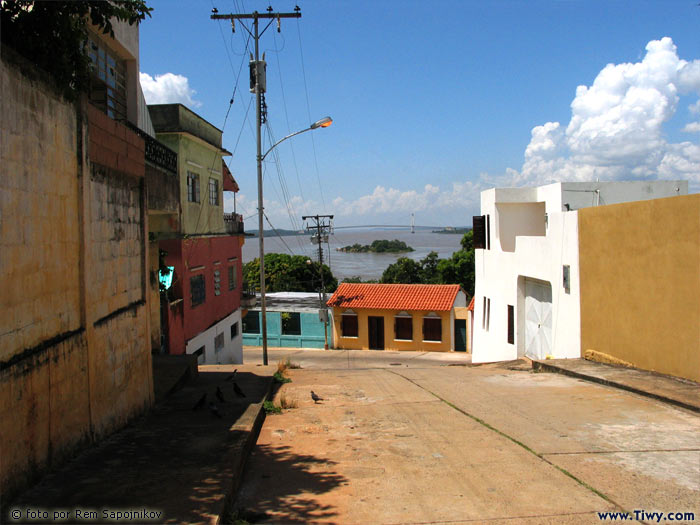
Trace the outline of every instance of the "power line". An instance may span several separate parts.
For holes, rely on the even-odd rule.
[[[300,52],[301,62],[301,66],[304,82],[307,106],[307,113],[309,121],[311,121],[310,103],[309,102],[308,88],[305,71],[303,51],[300,28],[300,24],[297,23],[298,35]],[[313,154],[314,156],[314,162],[316,174],[319,190],[321,197],[324,211],[327,209],[323,192],[320,176],[317,159],[314,136],[311,136]]]

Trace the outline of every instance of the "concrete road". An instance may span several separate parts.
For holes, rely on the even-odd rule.
[[[700,521],[700,419],[698,415],[622,391],[558,375],[532,373],[523,365],[452,366],[455,354],[409,354],[324,352],[290,354],[290,360],[304,367],[289,372],[292,382],[281,387],[275,402],[297,403],[297,407],[267,418],[245,474],[237,505],[240,517],[252,522],[416,523],[600,523],[598,512],[629,511],[632,518],[651,512],[694,513],[696,522]],[[312,389],[325,400],[315,404],[309,394]],[[645,514],[643,521],[656,522]]]

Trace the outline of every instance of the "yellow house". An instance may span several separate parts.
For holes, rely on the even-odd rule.
[[[466,322],[464,316],[454,315],[457,309],[466,310],[466,294],[458,285],[387,284],[342,283],[327,303],[333,310],[333,338],[336,348],[343,349],[400,350],[427,351],[466,351]]]

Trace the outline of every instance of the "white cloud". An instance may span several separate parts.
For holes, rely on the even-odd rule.
[[[193,98],[197,92],[190,87],[188,79],[184,76],[171,73],[167,73],[153,77],[146,73],[140,73],[140,82],[147,104],[156,104],[181,103],[189,107],[200,107],[201,103]]]
[[[537,184],[563,180],[574,180],[654,178],[686,178],[700,185],[700,159],[697,152],[698,146],[692,143],[670,144],[665,139],[662,125],[671,119],[677,110],[679,94],[700,93],[700,60],[686,61],[679,58],[676,47],[669,37],[647,43],[645,57],[638,63],[609,64],[602,69],[590,86],[579,86],[571,106],[571,120],[565,129],[557,122],[549,122],[532,130],[530,143],[525,152],[525,161],[520,171],[513,174],[511,185]],[[690,132],[699,131],[700,123],[689,123],[683,130]],[[700,112],[700,101],[690,107],[691,111]]]
[[[686,124],[686,125],[682,130],[682,131],[692,133],[700,132],[700,122],[693,122]]]
[[[356,216],[375,217],[380,216],[391,217],[407,216],[415,212],[424,212],[428,215],[432,212],[449,214],[456,211],[458,216],[464,213],[465,207],[478,207],[480,191],[488,187],[479,182],[465,181],[463,182],[454,182],[446,190],[431,184],[425,185],[422,191],[410,190],[402,190],[380,186],[376,186],[371,194],[365,195],[355,199],[347,200],[342,197],[338,197],[333,200],[333,209],[335,214],[342,217]]]

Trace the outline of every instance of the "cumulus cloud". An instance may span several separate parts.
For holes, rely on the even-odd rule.
[[[147,104],[154,104],[181,103],[189,107],[200,107],[201,103],[193,98],[197,92],[190,87],[188,79],[184,76],[171,73],[167,73],[153,77],[146,73],[140,73],[140,82]]]
[[[414,212],[440,212],[448,215],[451,211],[463,214],[466,206],[478,208],[479,192],[486,187],[480,182],[466,181],[462,182],[453,182],[449,187],[442,189],[438,186],[427,183],[421,191],[411,190],[401,190],[394,188],[386,188],[380,185],[375,187],[372,193],[358,198],[349,200],[339,197],[333,200],[332,207],[337,216],[374,216],[378,215],[393,216],[406,216]]]
[[[532,129],[530,144],[526,147],[524,164],[519,172],[512,173],[511,185],[537,184],[565,180],[576,180],[654,178],[686,178],[700,185],[700,161],[697,144],[687,142],[672,144],[666,141],[662,126],[676,114],[680,94],[700,94],[700,60],[687,61],[679,58],[676,47],[670,37],[648,42],[644,58],[638,63],[609,64],[602,69],[590,86],[579,86],[571,106],[571,119],[565,129],[559,122],[550,122]],[[700,132],[700,123],[692,122],[685,125],[684,132]],[[700,100],[689,107],[692,112],[700,113]]]

